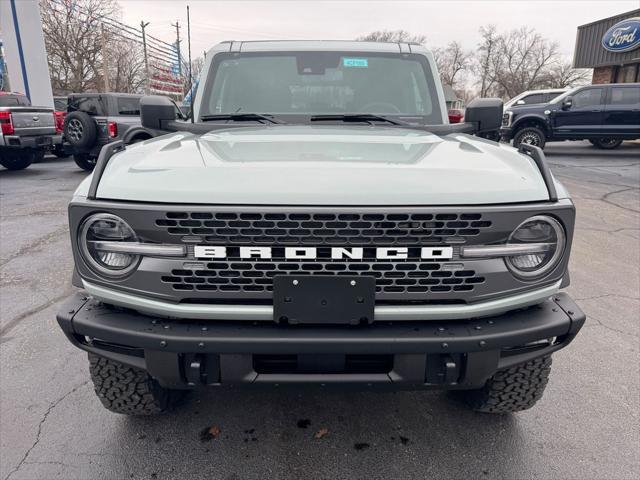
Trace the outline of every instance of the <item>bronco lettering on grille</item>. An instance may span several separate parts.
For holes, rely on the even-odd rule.
[[[339,260],[346,259],[361,260],[365,259],[392,260],[402,260],[412,258],[416,258],[432,260],[447,260],[453,258],[453,248],[449,246],[421,247],[414,248],[404,247],[301,247],[278,247],[244,246],[233,247],[219,246],[202,246],[196,245],[194,249],[194,257],[201,259],[214,259],[231,258],[250,259],[254,258],[261,259],[281,258],[293,260],[303,260],[328,259]]]

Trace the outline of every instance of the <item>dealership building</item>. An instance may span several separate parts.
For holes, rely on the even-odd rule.
[[[593,68],[592,84],[640,82],[640,9],[632,11],[607,18],[578,27],[573,64],[574,68]]]

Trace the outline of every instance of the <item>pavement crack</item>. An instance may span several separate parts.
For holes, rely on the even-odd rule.
[[[3,267],[12,261],[30,252],[56,240],[63,235],[68,234],[68,228],[66,225],[46,235],[39,237],[37,240],[26,245],[0,262],[0,267]]]
[[[44,303],[27,311],[22,313],[5,323],[5,324],[0,330],[0,337],[4,336],[23,320],[33,315],[66,298],[74,293],[75,289],[68,289],[61,294],[55,297],[50,299]]]
[[[600,200],[608,204],[619,208],[628,211],[636,213],[640,213],[640,210],[625,206],[619,204],[609,199],[610,196],[616,194],[621,193],[632,190],[637,190],[637,187],[630,187],[622,189],[615,191],[609,192],[603,195],[599,200]]]
[[[590,315],[588,315],[589,318],[597,323],[597,326],[600,326],[610,331],[622,334],[626,336],[630,336],[636,338],[640,337],[638,335],[630,332],[618,329],[610,326],[603,322],[599,319]]]
[[[88,384],[88,380],[76,386],[52,403],[49,406],[42,417],[38,425],[37,430],[36,438],[32,445],[27,450],[17,466],[6,476],[4,480],[7,480],[22,467],[25,463],[31,452],[38,444],[41,438],[42,428],[49,415],[61,402],[84,386]]]

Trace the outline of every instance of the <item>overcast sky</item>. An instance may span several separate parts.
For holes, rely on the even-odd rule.
[[[374,30],[385,29],[403,29],[412,33],[426,35],[428,45],[440,46],[456,39],[468,48],[474,48],[478,40],[478,27],[490,23],[496,24],[501,31],[528,25],[559,43],[562,55],[572,57],[577,26],[640,7],[640,0],[555,0],[449,1],[427,0],[420,1],[328,0],[255,0],[251,1],[205,0],[178,1],[168,0],[120,0],[124,22],[136,26],[143,20],[150,22],[148,33],[170,42],[175,41],[175,30],[169,25],[177,20],[185,26],[181,34],[186,37],[186,4],[191,5],[192,49],[194,57],[222,40],[315,39],[351,39]]]

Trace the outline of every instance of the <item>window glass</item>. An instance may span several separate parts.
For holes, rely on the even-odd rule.
[[[27,97],[22,95],[0,95],[0,106],[8,107],[13,106],[30,106],[30,103]]]
[[[57,111],[66,111],[67,109],[67,98],[54,98],[54,109]]]
[[[627,105],[640,104],[640,87],[612,87],[611,98],[610,105]]]
[[[523,98],[522,100],[524,100],[525,104],[533,104],[544,103],[545,101],[545,95],[543,94],[532,94]]]
[[[107,114],[103,104],[98,96],[75,96],[69,98],[68,112],[80,111],[92,115],[96,115],[103,116]]]
[[[201,115],[221,114],[238,112],[245,113],[296,114],[309,115],[322,114],[363,113],[405,116],[425,116],[430,123],[442,123],[441,113],[437,107],[437,95],[428,63],[419,56],[407,56],[329,52],[287,52],[271,54],[251,54],[222,58],[214,63],[215,72],[214,81],[206,87],[204,95],[205,101]]]
[[[118,97],[117,100],[118,115],[140,116],[140,99],[137,97]]]
[[[590,89],[583,90],[577,93],[573,97],[572,104],[572,108],[578,108],[599,105],[601,104],[602,88],[592,88]]]

